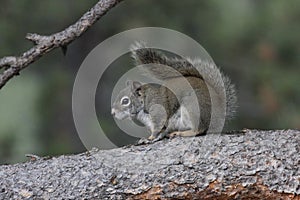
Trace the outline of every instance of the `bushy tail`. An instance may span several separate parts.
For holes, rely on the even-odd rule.
[[[135,43],[135,44],[131,46],[131,53],[132,57],[134,60],[136,65],[149,64],[156,64],[154,65],[148,65],[144,69],[157,79],[163,80],[180,76],[190,76],[202,78],[202,77],[189,60],[185,59],[174,58],[170,58],[166,56],[161,52],[150,48],[147,48],[144,44],[140,43]],[[162,66],[160,65],[165,65],[170,67],[176,70],[176,71],[172,70],[168,70],[166,69],[162,70]]]
[[[136,65],[151,64],[155,65],[145,65],[144,70],[153,77],[162,80],[179,77],[182,76],[186,77],[190,76],[200,78],[204,80],[208,84],[219,94],[221,92],[225,90],[226,100],[226,117],[231,118],[235,116],[237,105],[237,99],[234,85],[233,85],[228,77],[224,75],[214,63],[202,61],[201,59],[197,59],[193,60],[188,58],[172,58],[165,56],[162,52],[146,47],[145,44],[137,43],[131,46],[131,53]],[[162,67],[162,65],[168,66],[176,70],[169,70],[166,68]]]

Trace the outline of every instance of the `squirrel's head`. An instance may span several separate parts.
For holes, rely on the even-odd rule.
[[[120,92],[113,103],[111,112],[114,117],[120,120],[124,120],[123,119],[135,117],[138,112],[142,110],[143,106],[143,99],[141,91],[141,87],[142,85],[141,83],[137,81],[133,81],[129,80],[126,84],[127,86],[122,90]]]

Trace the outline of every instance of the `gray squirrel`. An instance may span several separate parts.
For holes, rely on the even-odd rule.
[[[192,60],[188,58],[168,57],[161,52],[155,49],[147,48],[143,43],[137,43],[131,46],[131,54],[137,66],[141,64],[146,73],[153,78],[163,81],[166,84],[160,85],[151,83],[145,84],[138,81],[127,81],[125,88],[120,91],[113,104],[111,114],[120,121],[127,118],[136,119],[146,126],[147,129],[151,134],[148,141],[154,141],[159,140],[167,136],[171,137],[178,136],[194,136],[204,134],[210,129],[212,133],[217,129],[220,119],[224,118],[227,121],[235,115],[237,104],[237,99],[234,86],[231,82],[229,78],[222,74],[218,68],[214,63],[205,62],[199,59]],[[212,108],[215,108],[215,115],[212,114]]]

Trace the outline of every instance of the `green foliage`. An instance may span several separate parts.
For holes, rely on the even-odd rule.
[[[41,87],[40,88],[38,77],[28,73],[24,73],[15,84],[1,90],[0,107],[0,148],[0,155],[2,159],[4,158],[6,162],[17,160],[24,160],[25,158],[24,154],[27,153],[34,152],[39,153],[40,145],[39,141],[37,139],[37,133],[40,120],[36,112],[36,106]]]

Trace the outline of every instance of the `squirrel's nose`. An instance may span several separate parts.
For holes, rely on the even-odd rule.
[[[115,115],[115,110],[116,109],[112,108],[111,113],[114,117]]]

